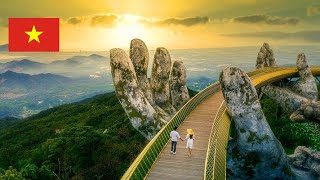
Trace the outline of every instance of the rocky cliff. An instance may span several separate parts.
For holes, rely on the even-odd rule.
[[[294,154],[288,156],[289,161],[292,166],[293,169],[296,173],[297,177],[297,179],[303,179],[307,180],[318,179],[320,178],[320,152],[315,151],[309,148],[302,146],[298,146],[295,150]]]
[[[300,53],[297,57],[296,65],[299,72],[299,78],[296,82],[289,86],[290,89],[296,93],[307,98],[311,100],[317,100],[318,98],[318,92],[316,82],[309,67],[306,57],[304,53]]]
[[[286,156],[281,144],[274,135],[271,130],[262,111],[256,91],[247,75],[242,71],[235,67],[228,67],[220,74],[220,81],[221,87],[227,106],[229,114],[231,115],[235,125],[236,133],[235,139],[231,139],[228,146],[227,171],[230,179],[315,179],[319,178],[320,167],[319,152],[317,152],[305,147],[298,147],[293,155]],[[302,53],[297,56],[296,65],[299,73],[299,77],[297,81],[282,80],[286,83],[273,83],[261,88],[262,92],[280,105],[284,109],[291,114],[290,119],[294,121],[303,121],[307,120],[320,121],[320,103],[317,99],[318,92],[316,83],[308,65],[305,55]],[[273,52],[268,44],[264,43],[258,54],[256,66],[257,69],[265,67],[277,67]]]
[[[256,64],[256,68],[259,69],[265,67],[277,67],[277,66],[273,51],[270,47],[268,43],[264,43],[260,49],[260,50],[257,57]]]
[[[153,96],[155,100],[155,103],[171,116],[175,114],[176,113],[176,109],[171,105],[170,91],[169,78],[172,64],[171,62],[171,58],[169,52],[164,48],[157,48],[155,53],[154,58],[152,69],[151,80],[151,85]]]
[[[317,101],[318,97],[318,92],[316,82],[308,65],[306,57],[304,53],[300,53],[297,57],[296,63],[297,69],[299,73],[299,77],[297,81],[285,83],[288,85],[281,86],[277,83],[271,84],[266,86],[262,88],[262,92],[282,106],[281,107],[291,113],[290,119],[294,121],[302,121],[309,120],[320,121],[320,102]],[[272,67],[276,66],[276,63],[273,52],[268,43],[264,43],[260,50],[258,54],[256,68],[258,69],[264,67]]]
[[[227,106],[229,114],[231,115],[235,125],[236,131],[236,138],[229,142],[227,163],[230,174],[229,179],[263,179],[292,178],[290,166],[289,166],[285,152],[281,144],[274,135],[270,128],[262,111],[256,90],[252,84],[249,77],[242,71],[238,68],[234,67],[229,67],[224,69],[220,76],[221,87]]]
[[[124,50],[116,48],[110,50],[110,61],[112,76],[116,94],[121,104],[135,129],[142,133],[146,138],[150,140],[165,123],[190,99],[186,85],[186,69],[182,62],[174,62],[172,68],[171,58],[168,50],[162,47],[156,50],[152,67],[152,73],[151,78],[147,78],[147,74],[149,59],[149,55],[148,48],[142,40],[138,39],[133,39],[130,44],[129,57]]]
[[[172,68],[170,77],[171,95],[171,101],[174,108],[179,109],[190,99],[188,91],[186,84],[186,76],[187,78],[186,69],[182,61],[175,61]]]

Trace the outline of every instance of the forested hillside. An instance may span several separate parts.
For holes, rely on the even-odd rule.
[[[14,118],[9,118],[0,121],[0,179],[4,179],[10,177],[10,179],[119,179],[134,159],[148,142],[131,125],[127,117],[114,93],[108,93],[76,103],[55,107],[23,120],[18,120]],[[270,99],[265,96],[261,100],[261,104],[265,115],[274,133],[286,150],[287,154],[291,154],[296,146],[303,145],[312,148],[316,150],[320,150],[320,125],[314,122],[294,123],[289,120],[289,115],[285,112]],[[195,96],[196,92],[189,90],[191,96]]]
[[[2,174],[8,174],[13,173],[19,180],[19,174],[28,179],[67,179],[75,178],[78,179],[119,179],[136,155],[140,152],[147,142],[131,125],[125,114],[114,93],[101,95],[75,104],[64,105],[44,111],[27,119],[24,119],[6,128],[0,130],[0,166]]]

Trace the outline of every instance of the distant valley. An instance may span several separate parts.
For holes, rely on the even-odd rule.
[[[16,60],[4,63],[0,63],[0,73],[3,73],[7,71],[11,71],[31,74],[50,73],[62,75],[72,77],[88,77],[91,75],[99,74],[102,70],[107,70],[107,58],[96,54],[94,54],[87,56],[76,56],[63,60],[59,60],[48,63],[42,63],[34,61],[28,59]]]
[[[27,59],[23,59],[23,60],[16,61],[16,60],[9,62],[1,64],[0,65],[0,72],[12,71],[19,72],[26,72],[36,69],[34,68],[40,69],[44,68],[46,65],[46,64],[35,62]]]
[[[4,52],[8,51],[8,44],[3,44],[5,45],[0,45],[0,52]]]
[[[99,94],[106,92],[107,88],[104,87],[106,80],[101,80],[86,78],[80,78],[74,79],[58,75],[48,73],[44,74],[32,75],[22,73],[18,73],[11,71],[7,71],[7,72],[0,74],[0,100],[1,98],[0,107],[0,118],[7,117],[16,117],[20,118],[27,117],[33,114],[52,107],[63,104],[77,101]]]
[[[96,54],[92,54],[87,56],[80,56],[76,55],[62,60],[56,60],[49,63],[44,63],[31,60],[28,58],[0,63],[0,119],[6,117],[24,118],[49,108],[64,104],[78,101],[99,94],[113,91],[112,79],[110,73],[109,60],[107,57]],[[210,84],[215,80],[201,76],[189,78],[188,83],[191,89],[201,90]]]
[[[9,61],[5,63],[0,63],[0,118],[11,117],[24,118],[41,111],[58,105],[74,102],[99,94],[112,91],[113,88],[110,76],[109,78],[107,72],[101,72],[107,70],[107,61],[105,57],[95,54],[88,56],[75,56],[65,60],[55,61],[46,64],[26,59]]]
[[[0,45],[0,73],[1,77],[0,84],[0,118],[8,116],[16,117],[20,118],[29,116],[43,110],[63,104],[79,101],[94,95],[114,91],[110,70],[110,61],[107,51],[101,52],[79,52],[39,53],[8,53],[8,45]],[[258,51],[260,47],[233,47],[235,48],[190,49],[170,50],[170,54],[172,61],[180,60],[184,63],[187,69],[187,87],[193,90],[199,91],[213,83],[219,78],[219,74],[225,67],[230,65],[237,66],[246,70],[250,70],[254,68],[253,64],[256,60]],[[279,65],[295,65],[297,52],[304,51],[308,59],[309,65],[318,65],[320,56],[320,47],[308,46],[285,46],[275,49],[275,57],[282,60],[278,61]],[[149,65],[151,70],[153,59],[150,55]],[[150,50],[149,54],[153,55],[155,50]],[[10,78],[2,78],[10,75]],[[150,78],[151,72],[148,72]]]
[[[48,73],[44,74],[32,75],[22,73],[18,73],[11,71],[6,71],[5,73],[1,74],[0,75],[0,85],[1,93],[11,93],[16,91],[21,91],[21,89],[24,93],[25,91],[34,90],[42,88],[49,88],[49,89],[55,86],[62,86],[72,81],[71,79],[63,76]]]

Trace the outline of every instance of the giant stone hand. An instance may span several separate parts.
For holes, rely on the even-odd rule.
[[[228,157],[227,161],[228,167],[228,171],[232,172],[229,179],[289,179],[285,172],[285,169],[290,169],[287,160],[285,152],[281,144],[274,135],[268,124],[261,108],[257,93],[247,74],[238,68],[234,67],[228,67],[221,72],[220,79],[221,89],[227,105],[228,111],[234,121],[236,132],[236,136],[235,141],[229,143],[228,148]]]
[[[186,85],[186,69],[182,62],[175,63],[173,68],[175,73],[172,73],[171,66],[171,58],[169,52],[164,48],[157,48],[154,56],[154,60],[152,68],[151,78],[147,77],[149,58],[149,52],[144,42],[139,39],[132,39],[129,52],[129,58],[124,50],[116,48],[110,50],[110,61],[113,80],[116,94],[120,102],[131,122],[134,128],[144,135],[149,141],[157,132],[177,111],[185,103],[190,99]],[[172,87],[178,87],[179,91],[173,90],[171,89],[178,89]],[[177,85],[177,81],[182,82]],[[177,78],[176,74],[180,75]]]
[[[299,77],[297,81],[288,83],[283,87],[278,86],[279,84],[275,83],[267,85],[262,88],[262,92],[270,98],[276,102],[284,109],[291,114],[290,119],[294,121],[300,121],[309,120],[320,121],[320,102],[316,100],[318,99],[318,94],[317,85],[315,80],[309,67],[306,57],[304,53],[300,53],[297,57],[296,63],[297,69],[299,73]],[[256,67],[257,69],[265,67],[277,67],[273,52],[268,43],[264,43],[259,52],[257,58]]]
[[[273,51],[270,47],[268,43],[264,43],[260,49],[260,50],[257,57],[256,64],[256,69],[259,69],[265,67],[277,67],[276,60],[275,60]]]

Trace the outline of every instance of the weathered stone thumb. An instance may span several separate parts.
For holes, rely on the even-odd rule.
[[[133,65],[131,61],[127,55],[124,50],[116,48],[110,50],[110,61],[112,76],[116,94],[121,104],[129,118],[134,128],[141,132],[147,139],[151,139],[161,127],[165,122],[156,112],[150,104],[147,99],[144,95],[143,91],[139,88],[135,71]]]
[[[186,68],[183,63],[182,61],[175,61],[173,64],[171,71],[170,78],[170,87],[171,93],[172,105],[177,109],[179,109],[190,99],[187,86],[186,85],[186,79],[187,77],[186,72]]]
[[[318,98],[318,92],[316,82],[308,65],[306,57],[304,53],[300,53],[297,57],[296,65],[299,72],[299,80],[291,86],[290,87],[291,90],[297,93],[302,96],[303,96],[312,100],[317,100]]]
[[[318,101],[308,101],[305,103],[301,104],[300,108],[295,111],[290,115],[290,119],[293,121],[298,122],[308,120],[312,120],[316,122],[320,122],[320,102]]]
[[[265,67],[277,67],[276,61],[274,57],[274,54],[268,43],[264,43],[260,49],[260,50],[257,57],[256,65],[256,69],[259,69]]]
[[[153,107],[154,103],[153,95],[152,93],[150,83],[147,77],[147,73],[149,61],[149,53],[148,49],[146,45],[142,40],[138,39],[135,39],[131,40],[129,53],[131,61],[132,61],[137,77],[138,83],[144,93],[145,96],[148,100],[149,102]]]
[[[169,79],[171,67],[171,58],[169,53],[167,49],[162,47],[163,48],[157,48],[154,57],[151,79],[151,87],[156,106],[157,105],[170,115],[172,116],[176,113],[176,109],[172,106],[170,98],[170,90]]]
[[[231,150],[231,154],[227,157],[231,159],[229,162],[235,162],[227,165],[234,166],[230,169],[240,169],[242,176],[240,177],[247,179],[249,178],[254,179],[274,179],[288,177],[287,171],[291,171],[288,165],[285,152],[281,144],[274,135],[270,128],[262,111],[258,96],[255,89],[246,73],[236,67],[229,67],[224,69],[220,76],[221,87],[227,106],[229,112],[234,122],[236,130],[236,146]]]
[[[289,113],[292,113],[290,117],[291,120],[294,121],[299,122],[307,120],[311,120],[315,121],[320,122],[320,102],[318,101],[311,100],[305,97],[293,92],[286,88],[282,88],[272,85],[266,85],[263,90],[263,93],[273,100]]]
[[[295,111],[300,108],[303,103],[306,103],[310,100],[293,92],[286,88],[282,88],[274,85],[269,84],[264,87],[263,92],[266,95],[270,98],[272,99],[288,112],[291,113]]]

